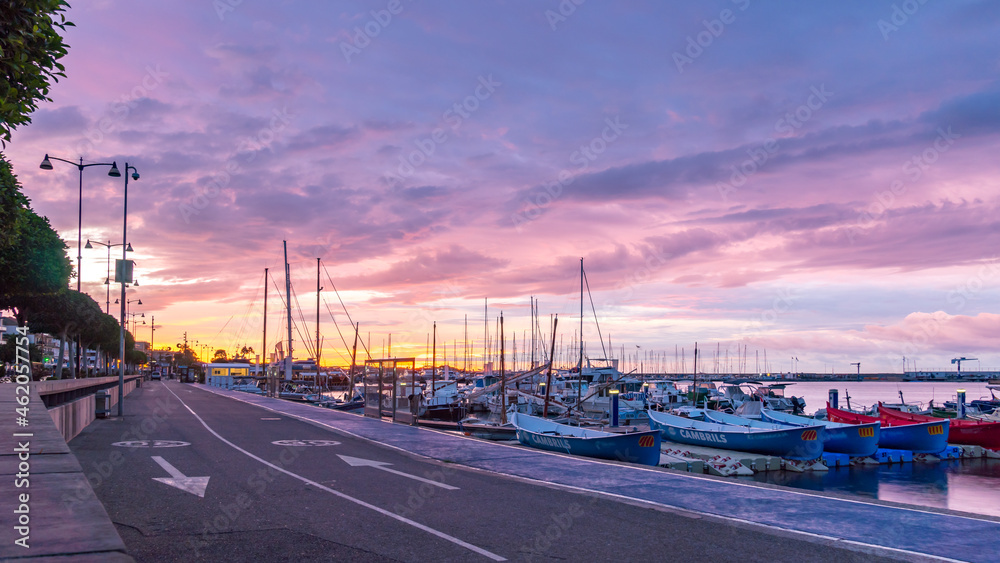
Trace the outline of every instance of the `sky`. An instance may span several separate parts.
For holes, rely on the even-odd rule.
[[[539,328],[547,340],[553,314],[560,360],[571,361],[580,329],[580,258],[587,276],[583,338],[589,358],[613,355],[636,367],[675,370],[682,351],[687,371],[697,341],[704,370],[847,372],[866,372],[949,369],[954,357],[977,358],[962,369],[1000,369],[1000,189],[1000,3],[985,1],[874,0],[816,3],[725,0],[690,2],[566,0],[447,2],[396,0],[321,2],[234,0],[155,2],[78,2],[68,13],[66,75],[5,150],[37,211],[49,218],[76,256],[78,172],[66,163],[40,171],[42,155],[134,165],[142,177],[129,183],[127,227],[140,286],[128,290],[148,323],[156,316],[155,347],[191,340],[211,349],[271,351],[284,332],[282,240],[287,240],[293,290],[296,358],[310,355],[300,341],[315,338],[317,258],[321,258],[323,361],[346,364],[355,321],[373,354],[418,357],[423,361],[434,321],[449,358],[464,357],[466,317],[473,363],[482,361],[485,323],[492,338],[503,312],[506,350],[528,348],[532,296],[538,299]],[[92,166],[84,174],[82,238],[121,243],[123,182]],[[83,250],[82,288],[104,305],[107,250]],[[264,269],[269,267],[267,343],[262,332]],[[148,341],[149,324],[136,337]]]

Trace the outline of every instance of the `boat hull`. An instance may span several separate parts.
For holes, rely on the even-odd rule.
[[[515,428],[511,426],[502,426],[486,424],[465,423],[461,421],[457,423],[460,431],[469,436],[481,439],[503,441],[517,439],[517,432]]]
[[[601,459],[620,461],[655,466],[659,464],[660,454],[660,432],[652,431],[617,434],[593,431],[588,432],[589,436],[576,436],[531,429],[525,426],[525,420],[546,421],[514,412],[511,419],[516,429],[516,437],[521,444],[539,449]],[[571,433],[575,428],[553,423],[548,423],[556,427],[565,427]]]
[[[939,422],[943,420],[949,421],[948,441],[953,444],[970,445],[975,445],[990,449],[1000,449],[1000,422],[995,422],[967,419],[944,419],[923,415],[902,412],[886,408],[880,405],[879,409],[880,417],[884,423],[899,426],[925,422]]]
[[[949,433],[949,420],[934,419],[936,421],[891,426],[883,425],[880,431],[879,440],[879,448],[895,449],[911,451],[915,453],[929,453],[933,454],[941,452],[947,445]],[[881,421],[877,418],[832,408],[828,404],[827,415],[830,420],[850,424],[864,424]]]
[[[804,417],[764,410],[761,415],[762,419],[781,424],[786,424],[799,427],[819,423],[824,426],[826,438],[823,445],[824,451],[845,454],[854,457],[864,457],[873,455],[878,448],[881,431],[881,422],[875,422],[860,424],[826,424],[821,421]]]
[[[811,460],[822,456],[824,430],[821,426],[805,427],[794,427],[778,430],[752,429],[748,427],[705,423],[654,411],[648,411],[650,427],[659,431],[663,439],[679,443],[770,455],[796,460]]]

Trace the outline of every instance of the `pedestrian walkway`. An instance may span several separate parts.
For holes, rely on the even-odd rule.
[[[200,385],[194,387],[241,401],[422,456],[479,469],[671,509],[677,509],[799,534],[861,550],[879,548],[907,557],[922,555],[966,561],[992,561],[1000,550],[1000,522],[986,517],[938,512],[825,496],[814,493],[767,487],[652,468],[582,458],[478,440],[432,430],[387,422],[310,405]]]
[[[16,384],[0,385],[0,474],[0,508],[5,516],[0,534],[0,561],[27,561],[72,556],[74,561],[129,562],[133,560],[125,552],[125,546],[103,506],[95,496],[79,463],[70,450],[39,396],[35,385],[31,385],[26,418],[17,413]]]

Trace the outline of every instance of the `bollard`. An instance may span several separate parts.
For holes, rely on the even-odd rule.
[[[617,389],[610,389],[609,393],[612,399],[611,412],[611,427],[618,427],[619,423],[619,395],[620,391]]]
[[[964,419],[966,416],[966,404],[965,406],[966,391],[963,389],[957,389],[957,399],[956,403],[957,417],[959,419]]]
[[[839,408],[838,403],[838,389],[829,389],[829,403],[832,408],[837,409]]]

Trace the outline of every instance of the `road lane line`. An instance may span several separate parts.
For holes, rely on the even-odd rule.
[[[336,490],[332,489],[312,480],[289,471],[271,463],[243,449],[224,438],[213,429],[167,386],[168,391],[213,435],[227,445],[249,457],[263,464],[289,476],[351,502],[379,513],[403,523],[414,527],[474,552],[495,561],[506,561],[506,558],[429,527]]]
[[[371,467],[394,474],[419,481],[448,490],[458,490],[460,488],[440,482],[388,468],[389,463],[370,460],[343,455],[338,454],[338,456],[349,465],[353,467],[364,466]]]

